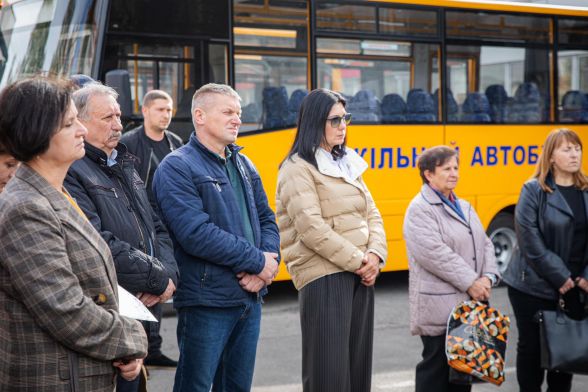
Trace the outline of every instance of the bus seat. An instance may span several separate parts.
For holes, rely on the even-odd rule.
[[[291,115],[294,119],[296,121],[301,104],[304,98],[308,95],[308,91],[304,89],[295,89],[292,93],[289,99],[288,105],[288,109]]]
[[[489,103],[489,112],[491,119],[493,123],[502,123],[506,122],[508,116],[509,98],[505,89],[503,85],[498,84],[494,84],[486,87],[485,93]]]
[[[347,104],[347,111],[351,113],[353,120],[360,122],[380,122],[380,103],[378,99],[371,90],[359,90]]]
[[[508,118],[510,122],[525,123],[537,123],[541,122],[543,118],[542,111],[542,101],[540,92],[535,83],[531,82],[525,82],[518,87],[515,93],[514,100],[510,109]]]
[[[247,105],[242,108],[242,112],[241,119],[243,123],[261,123],[262,110],[261,106],[257,103],[254,102]]]
[[[565,93],[562,99],[562,108],[560,116],[560,122],[584,123],[588,122],[588,99],[583,93],[577,90],[573,90]]]
[[[421,89],[412,89],[407,96],[407,122],[416,123],[428,123],[436,121],[435,108],[432,96],[428,93]]]
[[[401,123],[406,122],[406,104],[401,96],[397,94],[393,93],[392,94],[388,94],[383,97],[381,105],[382,121],[384,123]]]
[[[448,122],[458,122],[458,117],[459,107],[453,95],[452,91],[448,87],[445,103],[447,107]],[[440,89],[436,89],[436,90],[433,94],[433,100],[435,109],[435,113],[439,119],[439,103]]]
[[[489,114],[489,103],[487,98],[485,94],[477,92],[472,92],[467,94],[467,96],[462,106],[462,122],[483,123],[491,123],[491,118]]]
[[[290,120],[290,114],[288,110],[288,97],[286,89],[284,86],[274,87],[276,86],[268,86],[263,89],[262,94],[263,116],[263,126],[270,129],[284,127],[293,124]]]

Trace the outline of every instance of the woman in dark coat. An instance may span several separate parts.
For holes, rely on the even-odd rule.
[[[586,247],[588,236],[588,180],[582,171],[582,143],[577,134],[569,129],[556,129],[548,135],[533,178],[523,185],[515,213],[515,224],[521,257],[515,258],[505,273],[504,280],[508,285],[508,294],[513,307],[519,333],[517,349],[517,377],[521,392],[540,392],[546,372],[540,366],[540,343],[539,326],[534,319],[538,310],[555,310],[560,294],[565,301],[566,307],[572,316],[582,317],[584,312],[580,298],[582,293],[588,292],[588,276]],[[571,390],[572,375],[560,372],[547,371],[548,391],[566,392]]]

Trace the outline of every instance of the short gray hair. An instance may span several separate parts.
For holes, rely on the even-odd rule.
[[[78,117],[82,119],[88,119],[88,102],[93,96],[102,95],[112,96],[116,100],[118,97],[118,93],[114,89],[99,82],[91,82],[93,83],[88,83],[73,93],[72,97],[78,111]]]
[[[218,94],[227,96],[232,97],[241,102],[241,98],[239,95],[231,86],[224,84],[208,83],[197,90],[194,94],[192,100],[191,113],[193,114],[195,109],[200,108],[206,103],[207,97],[213,94]]]

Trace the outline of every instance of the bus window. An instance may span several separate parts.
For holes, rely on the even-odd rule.
[[[438,89],[439,81],[434,59],[438,54],[438,45],[417,43],[341,39],[324,39],[317,39],[317,56],[318,86],[341,92],[348,100],[347,108],[356,123],[433,123],[437,121],[437,107],[431,92]]]
[[[228,67],[228,62],[227,58],[228,48],[226,44],[218,43],[203,43],[196,41],[185,45],[166,42],[155,42],[145,43],[143,38],[130,38],[107,42],[105,53],[105,69],[124,69],[129,71],[133,113],[127,120],[140,121],[141,117],[141,105],[143,97],[149,90],[160,89],[169,93],[173,100],[174,106],[174,116],[170,128],[186,140],[193,129],[190,110],[192,97],[197,88],[203,84],[202,78],[204,73],[206,81],[227,83]]]
[[[455,46],[447,46],[447,94],[452,96],[457,104],[452,113],[448,113],[448,122],[481,123],[541,123],[549,120],[549,59],[547,50],[539,49],[467,45]]]
[[[565,50],[558,52],[558,105],[559,122],[566,123],[588,123],[588,51],[582,50]]]
[[[296,122],[297,113],[302,100],[308,91],[307,31],[308,25],[308,13],[306,1],[302,0],[278,1],[253,1],[233,0],[235,25],[233,29],[235,48],[234,65],[235,87],[242,99],[242,120],[241,133],[259,129],[273,129],[293,127]]]
[[[550,73],[551,61],[548,50],[549,26],[549,18],[545,17],[477,12],[452,11],[446,13],[448,41],[446,61],[447,77],[447,122],[454,123],[543,123],[550,121]],[[466,42],[459,42],[464,30],[471,31]],[[472,44],[474,35],[479,44]],[[451,105],[451,99],[455,104]]]
[[[558,70],[558,110],[559,122],[566,123],[588,123],[588,51],[585,49],[588,44],[588,21],[580,19],[559,19],[558,29],[559,33]]]
[[[329,31],[337,30],[340,31],[366,32],[376,33],[376,8],[371,5],[366,6],[362,5],[357,5],[343,4],[332,1],[319,0],[317,5],[316,16],[316,23],[317,29]]]
[[[254,55],[235,55],[235,76],[236,82],[235,86],[242,99],[242,132],[261,128],[270,129],[289,127],[294,126],[296,122],[296,115],[300,102],[296,106],[295,102],[299,93],[294,92],[301,91],[306,93],[307,77],[307,58],[297,57]]]
[[[388,35],[394,35],[434,37],[439,35],[438,29],[439,27],[437,11],[406,9],[387,8],[381,7],[379,10],[379,32]]]
[[[97,52],[96,45],[98,33],[97,19],[98,1],[87,0],[77,1],[59,1],[38,0],[12,4],[4,6],[0,23],[0,85],[4,85],[25,75],[30,75],[42,72],[63,76],[79,73],[91,74]]]

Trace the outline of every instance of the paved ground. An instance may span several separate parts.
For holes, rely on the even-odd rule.
[[[420,357],[421,346],[420,339],[409,335],[408,323],[407,273],[387,273],[378,281],[376,289],[376,312],[372,392],[406,392],[414,390],[414,368]],[[273,284],[265,303],[254,380],[253,392],[301,392],[300,379],[301,344],[297,298],[297,294],[289,282]],[[493,391],[514,392],[518,391],[514,370],[514,354],[517,332],[513,322],[507,357],[507,381],[498,389],[492,385],[474,385],[473,392],[488,392]],[[178,353],[175,335],[176,320],[173,313],[164,318],[162,325],[164,341],[164,352],[177,359]],[[172,391],[174,371],[152,369],[149,384],[149,392]],[[494,290],[492,304],[507,314],[512,314],[512,310],[508,301],[505,288],[498,288]],[[576,376],[573,391],[588,391],[588,376]]]

